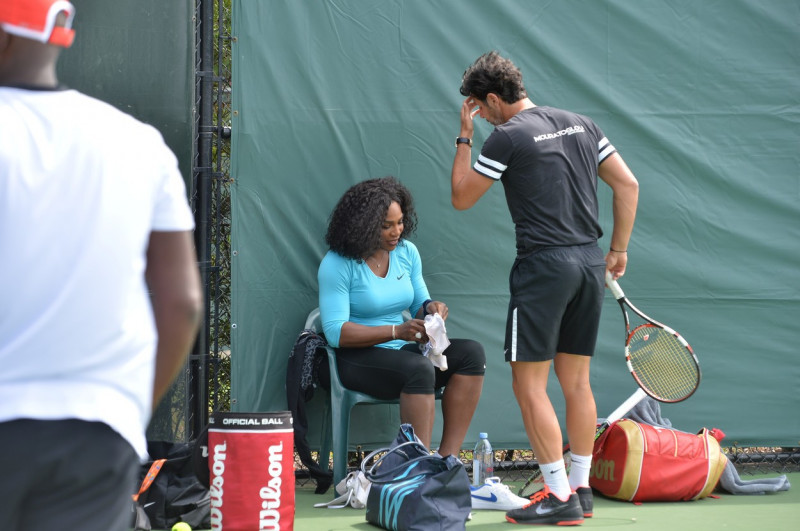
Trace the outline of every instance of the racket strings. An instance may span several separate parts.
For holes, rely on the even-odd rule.
[[[694,356],[689,347],[674,335],[660,328],[647,325],[637,328],[631,336],[628,347],[628,359],[632,370],[642,386],[653,395],[664,401],[679,401],[691,395],[699,383],[699,370]]]

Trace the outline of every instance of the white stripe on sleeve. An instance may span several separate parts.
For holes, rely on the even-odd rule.
[[[487,158],[480,154],[474,165],[474,170],[485,176],[498,181],[502,176],[503,172],[507,169],[507,165],[502,164],[493,160]]]
[[[616,151],[613,145],[612,145],[605,136],[598,142],[598,164],[602,162],[610,155]]]

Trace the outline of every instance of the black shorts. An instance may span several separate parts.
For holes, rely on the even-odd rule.
[[[505,347],[505,361],[541,361],[552,360],[556,353],[565,353],[592,356],[595,350],[604,293],[606,263],[602,251],[595,243],[581,246],[543,248],[515,261],[509,277],[510,299],[506,328]]]
[[[41,420],[21,419],[0,423],[0,438],[3,448],[0,454],[0,470],[4,471],[0,485],[0,528],[5,531],[46,530],[59,529],[89,531],[125,531],[131,529],[132,513],[132,495],[136,488],[140,469],[139,459],[130,444],[120,435],[106,424],[73,419],[57,420]]]
[[[399,350],[380,347],[356,348],[336,348],[337,367],[342,384],[349,389],[365,393],[381,399],[397,399],[401,393],[416,394],[433,394],[437,388],[445,387],[452,374],[483,375],[485,371],[485,353],[481,344],[471,339],[450,339],[451,345],[442,353],[447,357],[448,371],[443,371],[435,368],[429,359],[422,355],[418,343],[409,343]]]

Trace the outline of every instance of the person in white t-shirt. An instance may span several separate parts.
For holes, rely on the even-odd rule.
[[[117,531],[131,528],[131,497],[146,450],[145,431],[153,410],[180,370],[199,330],[202,294],[192,235],[194,222],[176,159],[156,130],[98,100],[59,85],[55,68],[61,49],[72,45],[74,7],[65,0],[4,0],[0,8],[0,292],[4,298],[0,316],[0,506],[0,530],[53,529]]]

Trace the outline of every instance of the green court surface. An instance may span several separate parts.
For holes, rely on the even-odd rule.
[[[712,530],[800,530],[800,472],[786,474],[793,486],[787,491],[765,495],[734,495],[715,492],[714,497],[690,502],[649,503],[639,505],[595,496],[594,517],[585,520],[581,528],[625,529],[647,531],[689,531],[705,529]],[[314,508],[314,504],[328,501],[333,498],[333,489],[323,495],[314,494],[313,483],[296,489],[296,512],[294,529],[300,531],[316,531],[354,529],[363,531],[380,529],[365,522],[365,511],[350,508],[338,509]],[[466,529],[470,531],[507,530],[529,527],[506,523],[503,511],[474,511],[472,520],[467,522]],[[515,492],[521,484],[509,483]],[[774,477],[780,474],[764,474],[763,477]],[[759,477],[746,475],[743,480]]]

